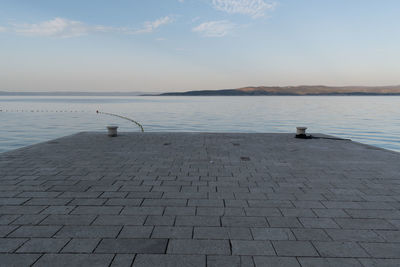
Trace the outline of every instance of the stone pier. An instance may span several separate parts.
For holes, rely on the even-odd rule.
[[[0,154],[0,266],[257,266],[400,266],[400,154],[345,140],[312,139],[308,140],[295,139],[293,134],[179,133],[123,133],[112,139],[105,133],[80,133],[74,135]]]

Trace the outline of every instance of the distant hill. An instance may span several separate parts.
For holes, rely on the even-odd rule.
[[[276,87],[268,87],[264,86],[258,87],[247,87],[235,89],[211,90],[192,91],[182,92],[172,92],[160,94],[162,96],[254,96],[277,95],[400,95],[400,85],[398,86],[379,86],[375,87],[357,86],[336,87],[322,86],[298,86]]]

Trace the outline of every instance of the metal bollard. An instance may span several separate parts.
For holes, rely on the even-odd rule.
[[[117,132],[118,126],[107,126],[108,132],[108,136],[112,137],[116,137],[117,136]]]

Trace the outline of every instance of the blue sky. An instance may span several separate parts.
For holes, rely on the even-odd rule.
[[[275,0],[152,0],[140,1],[108,0],[62,1],[0,0],[0,90],[17,91],[173,91],[234,88],[246,86],[258,86],[318,84],[333,85],[389,85],[400,84],[400,0]]]

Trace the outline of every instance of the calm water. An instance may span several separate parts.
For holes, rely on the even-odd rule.
[[[117,124],[121,131],[139,131],[137,127],[128,121],[104,115],[97,115],[95,110],[119,114],[135,119],[143,124],[145,131],[182,131],[217,132],[294,132],[296,126],[308,126],[310,132],[318,132],[342,137],[392,150],[400,151],[400,96],[329,96],[306,96],[302,97],[290,96],[256,97],[22,97],[0,97],[0,152],[6,151],[82,131],[104,131],[107,124]]]

